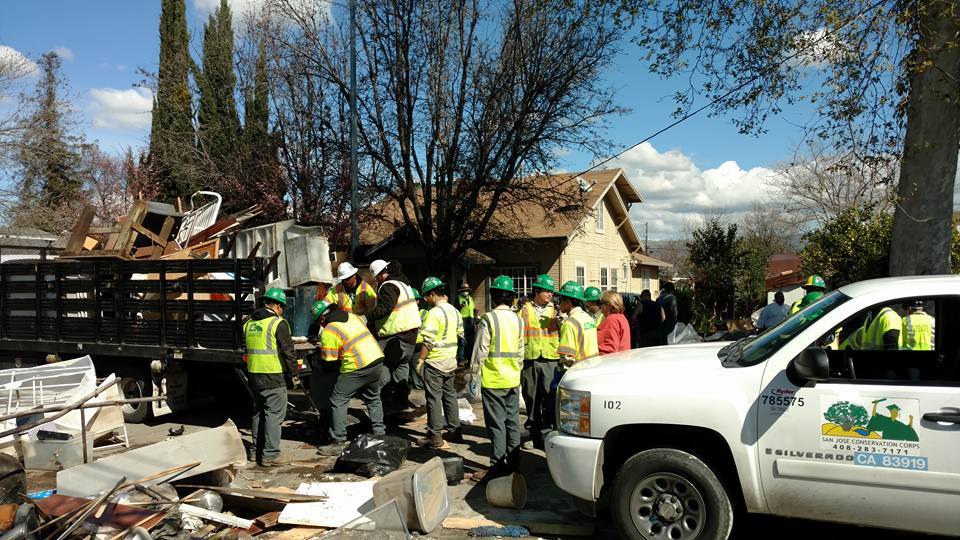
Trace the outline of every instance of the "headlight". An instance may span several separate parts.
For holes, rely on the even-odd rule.
[[[590,436],[590,392],[570,390],[560,387],[558,391],[558,421],[559,430],[565,433],[573,435]]]

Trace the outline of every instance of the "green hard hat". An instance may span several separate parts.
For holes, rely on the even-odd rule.
[[[263,298],[271,300],[281,304],[285,306],[287,303],[287,298],[285,294],[281,288],[273,287],[266,291]]]
[[[437,277],[430,276],[425,279],[422,285],[422,292],[424,295],[429,293],[435,289],[446,285]]]
[[[586,288],[583,292],[583,300],[591,302],[599,302],[601,297],[601,291],[599,288],[591,286]]]
[[[803,286],[804,289],[810,290],[814,290],[818,289],[822,290],[826,290],[826,284],[822,277],[818,275],[812,275],[808,277]]]
[[[813,291],[806,294],[802,299],[800,305],[802,307],[809,305],[817,301],[825,295],[822,291]]]
[[[551,292],[555,292],[555,282],[553,278],[547,274],[538,275],[532,284],[532,288],[537,288],[545,290]]]
[[[495,278],[492,283],[490,287],[493,290],[499,290],[514,293],[516,292],[514,286],[513,279],[508,276],[504,275],[500,275]]]
[[[326,311],[333,306],[328,302],[322,300],[318,300],[313,304],[311,309],[314,319],[316,319]]]
[[[584,300],[583,289],[576,281],[568,281],[561,287],[557,294],[566,297],[577,300]]]
[[[422,298],[420,293],[418,289],[416,288],[411,288],[413,292],[414,298],[419,300],[420,299]]]

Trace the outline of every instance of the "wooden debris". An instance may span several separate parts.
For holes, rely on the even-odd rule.
[[[181,504],[178,508],[181,513],[199,518],[208,521],[213,521],[233,527],[237,527],[243,529],[248,529],[254,524],[253,520],[245,519],[219,512],[215,512],[198,507],[186,504]]]

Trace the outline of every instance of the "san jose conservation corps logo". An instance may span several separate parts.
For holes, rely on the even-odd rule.
[[[868,441],[896,441],[919,442],[919,437],[913,426],[919,415],[919,405],[917,400],[893,398],[861,398],[856,401],[841,400],[835,402],[836,396],[821,401],[821,411],[824,422],[821,426],[822,442],[832,444],[838,442],[836,438],[861,439]]]

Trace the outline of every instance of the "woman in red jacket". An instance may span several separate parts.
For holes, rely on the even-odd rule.
[[[601,308],[604,314],[604,318],[598,328],[598,346],[600,354],[606,354],[630,349],[630,331],[629,324],[623,313],[624,309],[622,297],[616,292],[606,290],[601,297]]]

